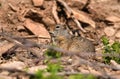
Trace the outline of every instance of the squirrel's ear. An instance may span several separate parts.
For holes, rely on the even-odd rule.
[[[66,30],[70,30],[69,29],[67,25],[64,25],[64,27]]]
[[[62,28],[67,29],[68,29],[67,25],[65,23]]]

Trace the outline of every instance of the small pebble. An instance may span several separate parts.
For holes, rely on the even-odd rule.
[[[19,30],[17,31],[25,29],[25,27],[21,25],[17,26],[17,30]]]
[[[107,27],[104,29],[104,33],[108,36],[113,36],[115,33],[115,29],[112,27]]]
[[[120,29],[115,35],[116,38],[120,38]]]
[[[116,29],[119,29],[120,27],[120,23],[115,23],[113,27]]]

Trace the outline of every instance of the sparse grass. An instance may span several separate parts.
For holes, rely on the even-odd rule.
[[[32,79],[95,79],[97,78],[92,75],[76,74],[78,75],[68,75],[70,76],[66,75],[68,76],[61,76],[56,74],[61,70],[61,68],[60,64],[49,64],[47,69],[45,70],[38,70],[35,75],[33,78],[33,76],[29,78]],[[48,75],[45,73],[49,72],[51,74]]]
[[[79,73],[76,75],[62,75],[64,76],[58,75],[58,73],[63,71],[63,67],[61,66],[61,62],[59,60],[60,56],[61,58],[61,53],[50,49],[49,49],[45,52],[45,56],[46,56],[49,58],[45,60],[49,60],[45,63],[47,64],[47,68],[43,70],[38,70],[35,75],[36,76],[29,78],[32,79],[96,79],[93,75],[89,75],[79,74]],[[57,58],[55,59],[59,62],[53,63],[49,62],[50,58],[51,60],[53,58]],[[46,75],[46,73],[51,73],[48,75]]]
[[[59,63],[55,64],[50,63],[47,65],[47,69],[43,70],[38,70],[35,75],[36,76],[29,78],[32,79],[63,79],[63,77],[58,75],[57,76],[57,72],[59,72],[62,68],[60,64]],[[45,75],[48,71],[50,74],[51,75]]]
[[[96,79],[93,75],[89,75],[77,74],[78,75],[73,75],[69,76],[69,79]]]

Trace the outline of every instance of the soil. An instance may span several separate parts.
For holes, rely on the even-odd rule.
[[[102,54],[103,49],[102,51],[103,45],[101,39],[102,36],[106,36],[110,40],[110,44],[111,44],[115,41],[119,41],[120,43],[120,15],[119,17],[120,11],[120,4],[119,0],[60,0],[41,0],[39,3],[39,0],[0,0],[0,59],[0,69],[1,73],[0,78],[5,78],[3,79],[10,78],[15,78],[19,77],[19,79],[29,79],[29,76],[23,75],[21,74],[17,76],[13,76],[14,73],[13,73],[9,70],[7,68],[13,68],[11,67],[18,69],[23,70],[26,68],[30,69],[30,72],[36,73],[35,72],[36,69],[42,69],[46,68],[46,63],[44,62],[47,58],[44,54],[47,48],[43,46],[38,47],[38,44],[43,45],[49,45],[51,41],[51,37],[49,33],[51,31],[52,31],[56,24],[66,24],[71,32],[75,35],[84,37],[91,40],[94,44],[96,48],[96,54]],[[101,58],[102,57],[93,58],[89,58],[89,56],[85,55],[84,57],[84,55],[80,57],[74,56],[65,56],[61,57],[62,64],[64,67],[64,71],[68,71],[70,72],[75,71],[87,74],[91,72],[96,76],[98,77],[98,76],[104,79],[106,75],[105,74],[112,79],[112,78],[117,79],[119,79],[119,73],[120,73],[119,69],[115,71],[109,67],[112,65],[105,65]],[[75,20],[81,24],[82,28],[83,29],[79,28],[75,21]],[[65,3],[69,6],[68,10],[61,1]],[[50,61],[55,63],[58,59],[54,59]],[[5,70],[1,67],[5,67],[8,66]],[[87,63],[92,61],[92,65]],[[100,66],[100,64],[104,64],[104,67]],[[77,11],[79,11],[80,14],[77,14]],[[9,74],[5,72],[8,70]],[[85,30],[86,32],[83,31]],[[104,73],[102,72],[105,71]]]

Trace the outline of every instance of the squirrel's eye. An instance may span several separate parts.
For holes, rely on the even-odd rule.
[[[57,29],[60,28],[60,25],[57,25],[56,27]]]

